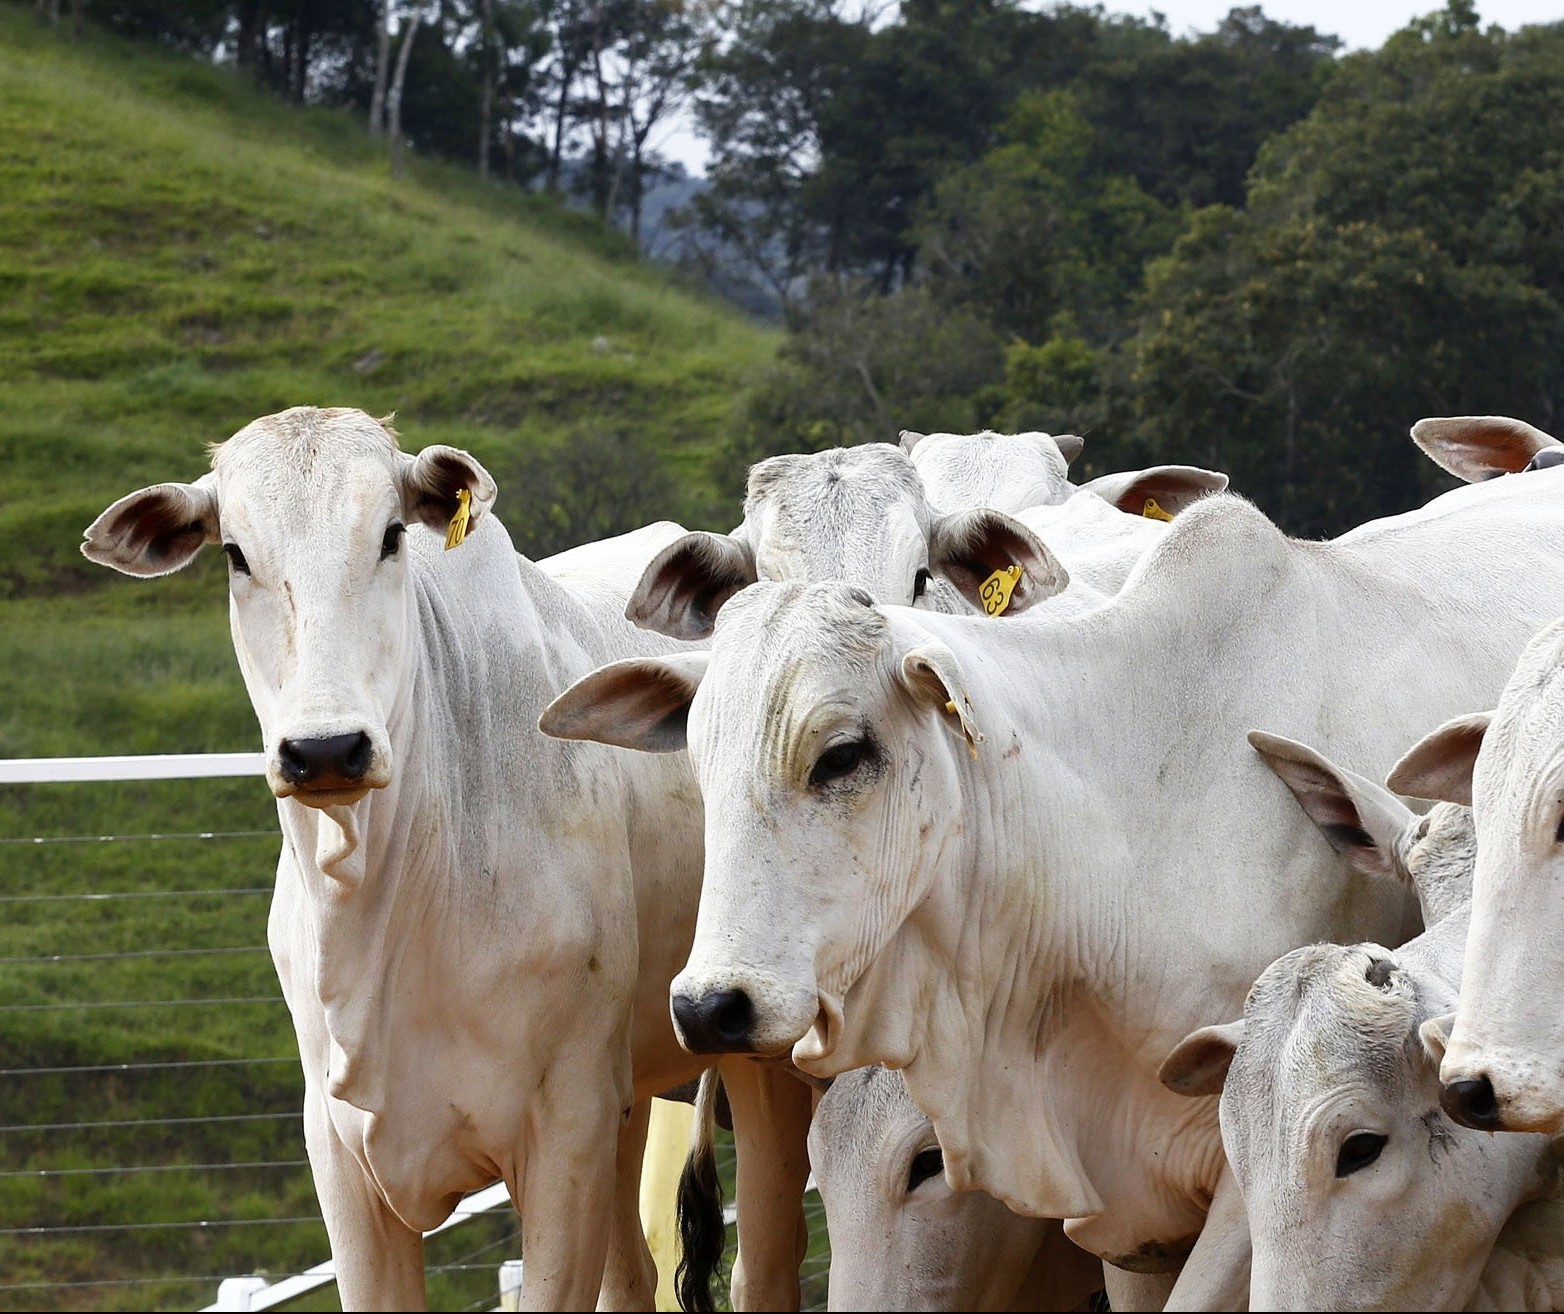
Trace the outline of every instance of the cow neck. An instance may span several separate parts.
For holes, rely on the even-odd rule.
[[[545,700],[542,681],[528,678],[523,706],[499,715],[485,701],[487,662],[523,663],[542,648],[536,616],[522,590],[484,599],[482,609],[463,605],[473,594],[439,586],[434,565],[415,556],[411,565],[409,634],[417,636],[386,725],[396,765],[393,782],[333,816],[289,800],[279,802],[283,825],[302,874],[315,930],[314,986],[330,1037],[330,1093],[372,1113],[386,1108],[398,1056],[390,1042],[409,1010],[424,1012],[442,993],[442,976],[462,967],[446,960],[433,926],[493,922],[496,900],[523,897],[524,890],[478,879],[501,865],[480,848],[490,833],[473,822],[474,813],[493,809],[486,795],[506,725],[539,712]],[[352,854],[325,871],[316,859],[339,845],[344,828],[357,840]],[[459,550],[473,553],[482,539],[475,535]]]

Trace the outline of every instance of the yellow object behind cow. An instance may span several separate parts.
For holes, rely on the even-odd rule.
[[[644,1233],[658,1272],[655,1307],[659,1311],[679,1310],[674,1287],[675,1269],[679,1258],[676,1206],[679,1178],[688,1152],[694,1113],[692,1105],[655,1098],[652,1102],[640,1187],[640,1214]]]

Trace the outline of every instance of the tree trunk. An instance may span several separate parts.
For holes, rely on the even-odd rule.
[[[236,7],[238,27],[236,45],[236,62],[238,67],[253,74],[258,64],[258,54],[259,36],[263,20],[263,0],[241,0]]]
[[[480,98],[480,118],[478,140],[478,170],[481,178],[488,179],[489,173],[490,139],[492,128],[492,109],[495,90],[493,0],[479,0],[480,28],[480,58],[482,78]]]
[[[403,171],[405,143],[402,130],[401,111],[405,77],[413,39],[422,17],[421,12],[415,10],[408,18],[388,95],[388,132],[391,139],[391,156],[392,176],[399,178]]]
[[[390,25],[392,0],[382,0],[377,24],[375,78],[369,110],[368,131],[371,136],[382,136],[385,131],[385,102],[390,60]]]

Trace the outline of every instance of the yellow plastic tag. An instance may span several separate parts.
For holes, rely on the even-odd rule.
[[[470,522],[470,491],[466,488],[461,488],[457,495],[458,506],[448,525],[444,546],[447,551],[461,545],[467,536]]]
[[[985,612],[991,616],[1001,615],[1008,607],[1014,590],[1022,576],[1022,568],[1018,565],[1012,565],[996,571],[985,580],[980,589],[980,596]]]
[[[1173,515],[1162,509],[1155,499],[1148,497],[1145,501],[1142,513],[1143,517],[1166,522],[1170,522],[1174,519]]]

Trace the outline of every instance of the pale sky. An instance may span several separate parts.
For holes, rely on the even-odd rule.
[[[1312,25],[1317,31],[1342,38],[1347,50],[1379,47],[1391,33],[1405,26],[1411,19],[1442,10],[1441,0],[1257,0],[1264,14],[1271,19],[1298,25]],[[1102,0],[1106,12],[1148,16],[1154,11],[1162,13],[1173,36],[1212,31],[1235,5],[1232,0],[1163,0],[1159,3],[1137,3],[1132,0]],[[1483,26],[1496,24],[1510,32],[1528,24],[1564,21],[1564,0],[1478,0],[1477,11]],[[684,163],[691,172],[702,172],[707,155],[705,146],[690,130],[686,121],[672,124],[664,140],[652,144],[663,153]]]

